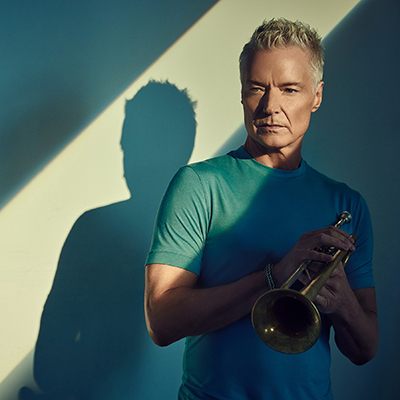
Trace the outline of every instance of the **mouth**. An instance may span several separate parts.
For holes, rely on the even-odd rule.
[[[275,126],[282,127],[285,125],[279,122],[275,117],[275,119],[270,116],[259,116],[259,117],[254,119],[254,124],[257,126]]]
[[[256,120],[255,119],[254,124],[257,129],[261,129],[271,131],[281,130],[279,129],[285,128],[285,126],[278,123],[272,122],[268,122],[264,120]]]

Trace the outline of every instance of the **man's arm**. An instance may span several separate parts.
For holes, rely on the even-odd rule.
[[[263,271],[259,271],[244,277],[239,280],[225,285],[209,288],[196,288],[197,275],[184,269],[162,264],[148,264],[146,269],[145,313],[147,326],[151,337],[158,346],[166,346],[184,337],[204,334],[225,327],[250,313],[255,302],[267,289],[267,282]]]
[[[197,275],[184,269],[162,264],[148,264],[146,269],[145,314],[149,332],[154,342],[161,346],[166,346],[184,337],[204,334],[226,326],[249,314],[255,302],[268,288],[264,271],[254,272],[234,282],[225,285],[208,288],[196,288]],[[273,267],[278,288],[285,281],[304,259],[326,262],[331,260],[333,256],[313,250],[323,245],[333,246],[342,250],[349,250],[353,245],[352,239],[345,232],[333,227],[326,227],[303,235],[283,259]]]
[[[341,264],[335,270],[317,297],[314,301],[321,312],[331,314],[332,322],[335,333],[335,340],[339,350],[355,364],[360,365],[364,364],[372,359],[375,355],[377,351],[379,333],[377,317],[377,309],[375,289],[372,287],[354,290],[350,288],[343,266]]]

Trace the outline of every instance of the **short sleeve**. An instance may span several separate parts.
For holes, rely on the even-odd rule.
[[[189,166],[184,166],[179,170],[171,181],[163,197],[157,214],[151,247],[145,264],[159,263],[187,269],[199,275],[201,264],[201,257],[208,230],[210,215],[209,198],[206,194],[201,180],[197,172]]]
[[[357,235],[357,240],[355,245],[356,251],[351,256],[346,267],[346,274],[352,290],[375,286],[372,267],[373,255],[373,233],[370,215],[368,207],[363,197],[359,194],[359,196],[355,212],[353,212],[353,216],[354,220],[352,226],[354,231]]]

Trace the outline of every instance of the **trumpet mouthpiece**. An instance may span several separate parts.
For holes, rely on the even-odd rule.
[[[351,222],[352,218],[351,214],[347,211],[343,211],[340,215],[339,220],[335,226],[339,228],[340,227],[343,225],[348,223]]]

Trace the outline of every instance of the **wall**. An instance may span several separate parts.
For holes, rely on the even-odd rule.
[[[19,387],[26,385],[35,388],[32,378],[33,352],[39,329],[43,307],[54,281],[62,289],[72,285],[71,309],[84,308],[95,298],[101,301],[102,281],[91,291],[76,278],[81,273],[82,282],[91,282],[98,272],[82,267],[72,275],[67,267],[72,256],[65,241],[77,219],[88,210],[99,210],[81,218],[68,238],[81,243],[80,237],[94,236],[93,232],[122,232],[124,238],[134,237],[135,247],[109,251],[111,260],[127,252],[139,265],[146,247],[155,205],[144,202],[148,193],[161,193],[167,177],[161,177],[150,187],[142,177],[134,176],[134,185],[126,185],[126,147],[124,157],[119,143],[126,124],[125,104],[151,79],[168,80],[180,89],[186,89],[196,104],[197,129],[194,149],[183,152],[179,163],[203,159],[240,145],[244,136],[241,121],[237,59],[242,46],[261,19],[279,16],[307,21],[325,37],[326,61],[324,99],[322,107],[314,116],[304,147],[304,156],[310,164],[336,179],[345,181],[364,195],[370,207],[375,233],[375,275],[378,295],[381,336],[379,353],[372,362],[362,367],[354,367],[334,349],[332,370],[333,386],[337,399],[391,397],[400,390],[395,375],[399,368],[395,339],[399,321],[392,309],[399,299],[397,284],[387,285],[396,278],[394,252],[400,222],[396,204],[399,188],[395,165],[399,139],[396,131],[398,118],[395,107],[399,102],[395,71],[399,60],[399,48],[392,45],[400,9],[396,0],[339,1],[279,2],[222,0],[214,5],[214,1],[120,1],[53,2],[1,2],[2,52],[0,82],[0,122],[0,247],[0,316],[4,326],[0,333],[0,399],[16,399]],[[174,393],[179,383],[181,343],[167,349],[155,348],[141,329],[130,350],[138,356],[109,381],[103,392],[144,399]],[[157,111],[166,96],[157,89],[153,89],[154,111],[147,116],[152,126],[157,125]],[[114,275],[113,288],[107,295],[114,297],[125,280],[120,268]],[[153,148],[135,154],[136,170],[144,166]],[[140,266],[135,266],[138,275],[128,277],[140,297]],[[128,308],[111,324],[115,327],[127,320]],[[66,297],[68,293],[53,290],[53,298]],[[128,207],[130,219],[121,221],[124,207]],[[121,382],[132,382],[124,393]],[[110,221],[98,229],[97,220]],[[96,297],[81,297],[86,293],[97,293]],[[126,324],[120,331],[133,333]],[[153,138],[142,145],[150,145],[159,139]],[[96,319],[99,327],[106,313]],[[174,148],[165,145],[169,155]],[[121,343],[130,344],[127,337]],[[115,203],[123,208],[109,206]]]

